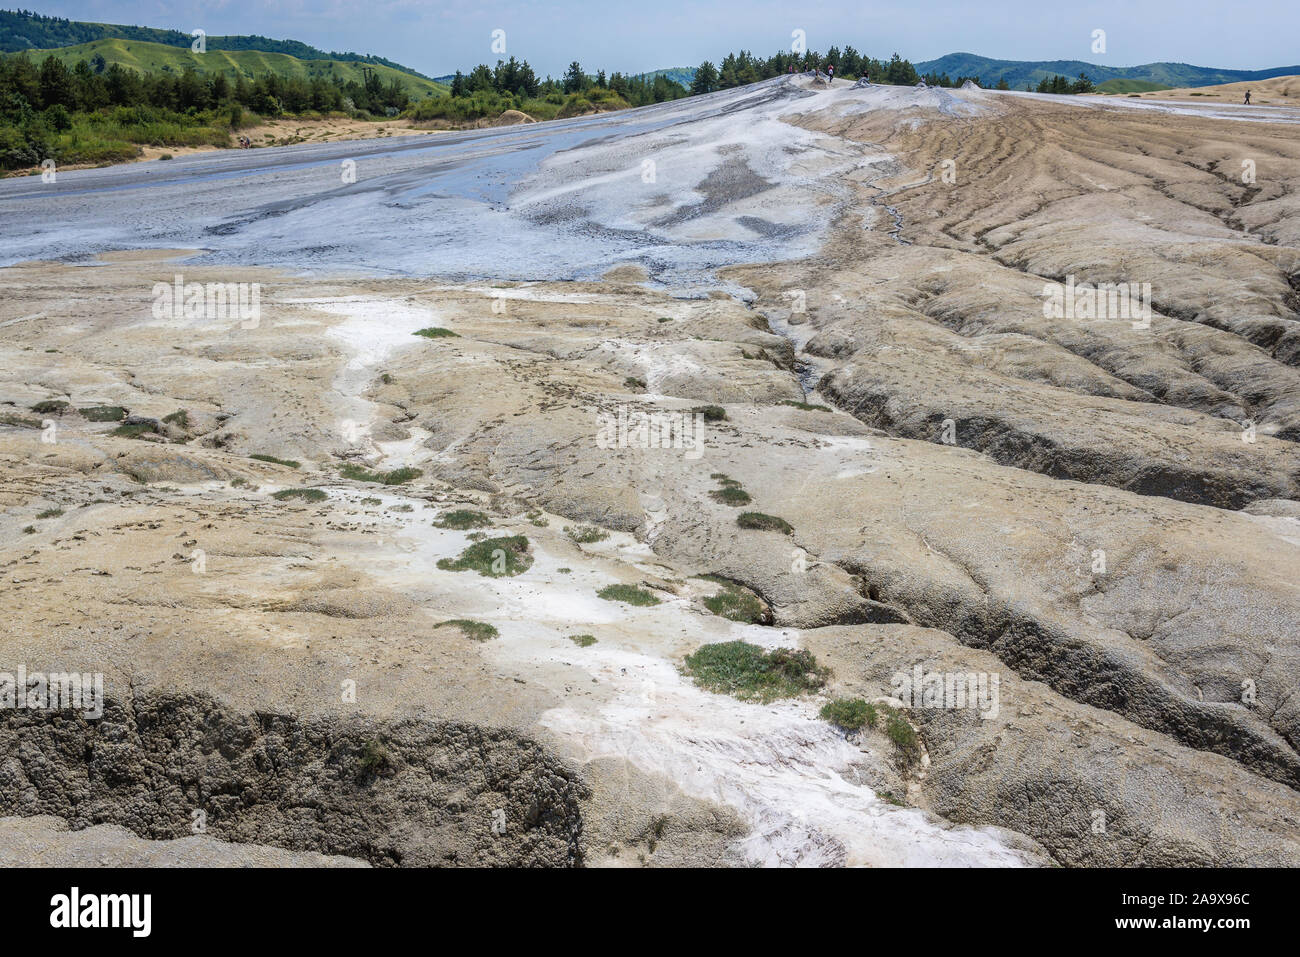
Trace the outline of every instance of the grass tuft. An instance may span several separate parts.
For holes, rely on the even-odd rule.
[[[565,527],[565,533],[572,541],[578,544],[591,544],[607,539],[609,532],[594,526],[581,525],[576,527]]]
[[[459,335],[451,330],[444,327],[426,327],[415,332],[414,335],[431,339],[438,338],[448,338],[459,337]]]
[[[878,713],[875,705],[860,699],[837,699],[824,705],[819,714],[825,720],[845,730],[856,731],[864,727],[875,728],[878,722]]]
[[[282,459],[266,454],[252,454],[249,457],[255,460],[285,466],[294,469],[300,468],[300,462],[292,460]]]
[[[465,619],[456,619],[442,622],[435,626],[435,628],[450,627],[456,627],[467,637],[477,641],[486,641],[499,637],[499,632],[496,627],[488,623]]]
[[[100,422],[121,421],[127,416],[127,410],[119,406],[92,406],[79,409],[79,413],[87,420],[93,422]]]
[[[745,512],[737,517],[737,523],[741,528],[757,530],[777,531],[787,535],[793,534],[793,527],[783,519],[773,516],[758,512]]]
[[[438,520],[433,523],[436,527],[454,530],[468,530],[476,528],[492,526],[493,522],[487,515],[477,511],[466,509],[458,509],[446,513]]]
[[[758,646],[741,641],[705,645],[686,658],[686,672],[700,686],[708,690],[731,695],[741,700],[756,700],[765,703],[814,691],[824,686],[830,674],[829,668],[818,665],[814,656],[810,651],[781,648],[766,651]]]
[[[764,604],[755,596],[749,592],[728,584],[722,591],[715,595],[704,598],[703,603],[710,612],[729,620],[747,623],[754,623],[763,620],[765,616]]]
[[[473,570],[486,577],[510,577],[523,573],[532,565],[533,559],[529,551],[529,540],[522,535],[486,539],[475,543],[464,550],[455,560],[447,558],[441,559],[436,563],[439,569],[450,571],[460,571]]]
[[[398,485],[419,477],[423,474],[422,470],[410,467],[399,468],[386,473],[376,472],[354,463],[346,463],[339,468],[342,476],[350,480],[368,482],[386,485]]]
[[[329,498],[326,492],[318,488],[303,487],[299,488],[284,489],[271,494],[272,498],[281,501],[298,498],[308,502],[318,502]]]
[[[613,584],[601,589],[596,595],[605,600],[622,602],[633,605],[645,607],[660,604],[660,599],[648,590],[633,585],[623,584]]]
[[[580,634],[567,636],[570,641],[572,641],[580,647],[589,647],[597,643],[597,639],[593,636],[589,634]]]

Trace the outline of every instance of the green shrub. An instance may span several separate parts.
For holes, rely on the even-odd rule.
[[[382,743],[376,740],[371,740],[366,742],[362,749],[358,762],[359,769],[363,776],[371,776],[379,774],[391,766],[391,761],[387,750]]]
[[[647,385],[646,381],[640,378],[630,376],[625,378],[624,383],[624,387],[630,389],[634,389],[643,391],[647,389]]]
[[[713,490],[709,494],[712,499],[720,503],[733,507],[749,504],[751,500],[749,494],[737,485],[724,485],[721,489]]]
[[[69,406],[69,402],[62,400],[46,400],[37,403],[30,407],[31,411],[40,414],[57,414],[61,415]]]
[[[267,454],[252,454],[249,457],[255,460],[285,466],[294,469],[300,469],[300,462],[292,460],[281,459]]]
[[[121,421],[127,416],[126,408],[115,406],[93,406],[79,409],[79,413],[87,420],[93,422]]]
[[[597,643],[597,639],[593,636],[589,634],[582,634],[578,635],[571,635],[567,638],[572,641],[580,647],[588,647]]]
[[[182,409],[169,414],[163,417],[161,421],[165,423],[177,425],[180,429],[188,431],[190,426],[188,412]]]
[[[904,764],[909,765],[916,763],[921,757],[920,741],[910,723],[896,710],[888,706],[883,706],[886,714],[885,729],[886,735],[893,741],[897,748]]]
[[[765,610],[762,602],[748,591],[729,585],[717,594],[704,598],[703,603],[710,612],[730,620],[746,623],[760,622],[765,616]]]
[[[741,528],[757,530],[764,530],[777,531],[790,536],[793,532],[792,526],[781,518],[757,512],[746,512],[738,516],[737,523]]]
[[[714,405],[707,405],[705,406],[697,407],[691,411],[702,415],[706,421],[713,422],[727,420],[727,415],[725,409],[720,406]]]
[[[143,423],[137,424],[122,425],[108,433],[113,436],[128,438],[138,438],[145,434],[156,434],[156,428],[150,424]]]
[[[444,327],[427,327],[417,331],[413,334],[431,339],[438,338],[444,338],[459,337],[459,335],[451,330]]]
[[[441,622],[434,628],[456,627],[467,637],[480,642],[489,640],[499,637],[499,632],[496,627],[488,623],[464,619],[457,619]]]
[[[64,509],[56,507],[48,509],[42,511],[36,515],[36,519],[45,519],[58,517],[64,515]]]
[[[793,400],[782,400],[781,404],[807,411],[817,411],[828,412],[832,411],[828,406]]]
[[[705,645],[686,658],[686,673],[702,687],[714,692],[729,694],[741,700],[757,700],[765,703],[814,691],[824,686],[830,674],[829,668],[818,665],[814,656],[810,651],[782,648],[766,651],[758,646],[741,641]]]
[[[533,559],[529,551],[529,540],[522,535],[487,539],[477,542],[465,549],[457,559],[442,558],[436,563],[439,569],[451,571],[473,570],[486,577],[510,577],[523,573],[532,565]]]
[[[341,476],[351,480],[390,485],[402,484],[419,477],[423,474],[421,469],[407,467],[399,468],[386,473],[375,472],[354,463],[346,463],[340,467]]]
[[[824,705],[819,714],[825,720],[846,730],[855,731],[863,727],[874,728],[878,721],[878,714],[874,705],[860,698],[858,699],[837,699]]]
[[[455,530],[467,530],[482,527],[490,527],[493,523],[491,519],[483,513],[467,509],[458,509],[447,513],[434,523],[436,527]]]
[[[301,499],[307,502],[319,502],[328,498],[327,493],[319,488],[303,487],[280,490],[270,496],[277,500],[284,501],[295,498]]]
[[[577,544],[589,544],[598,542],[608,538],[608,532],[595,526],[582,525],[575,527],[566,527],[565,532],[568,537]]]
[[[601,589],[596,595],[605,600],[622,602],[637,606],[653,606],[660,603],[660,599],[649,591],[633,585],[621,584],[613,584]]]

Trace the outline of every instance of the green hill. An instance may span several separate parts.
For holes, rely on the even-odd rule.
[[[161,44],[188,50],[194,38],[189,34],[174,30],[70,20],[22,11],[0,10],[0,52],[32,51],[77,46],[104,39],[118,39]],[[423,74],[382,57],[352,53],[329,53],[296,40],[277,40],[256,35],[207,36],[206,45],[208,51],[259,51],[285,54],[303,60],[327,60],[362,63],[387,67],[427,79]]]
[[[1018,61],[993,59],[968,53],[952,53],[934,60],[916,63],[915,68],[922,73],[946,73],[951,76],[979,76],[984,87],[991,87],[1004,77],[1012,89],[1024,90],[1027,84],[1036,88],[1040,80],[1058,75],[1073,79],[1083,72],[1098,86],[1112,80],[1133,80],[1156,84],[1152,89],[1175,87],[1194,87],[1249,80],[1261,80],[1276,76],[1300,74],[1300,65],[1251,71],[1204,67],[1178,63],[1154,63],[1131,67],[1109,67],[1077,60],[1037,61]],[[1124,92],[1140,92],[1136,89]]]
[[[696,67],[677,67],[663,69],[636,75],[640,78],[652,82],[658,76],[662,75],[668,80],[679,84],[689,89],[696,73]]]
[[[267,73],[307,79],[317,76],[364,83],[364,70],[374,71],[385,85],[395,77],[415,100],[446,92],[446,88],[427,79],[394,68],[367,62],[316,59],[304,60],[287,54],[253,50],[233,51],[208,49],[207,53],[193,53],[188,46],[181,48],[159,43],[113,38],[53,49],[27,51],[38,62],[51,53],[70,67],[83,59],[98,67],[97,55],[103,59],[102,68],[115,64],[141,72],[162,72],[181,73],[188,67],[202,74],[225,72],[231,79],[241,73],[248,78]]]

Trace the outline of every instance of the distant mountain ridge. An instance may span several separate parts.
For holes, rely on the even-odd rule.
[[[23,11],[0,10],[0,54],[27,50],[45,50],[82,45],[104,39],[118,39],[161,44],[189,49],[194,39],[193,35],[174,30],[70,20]],[[351,52],[326,52],[297,40],[277,40],[256,35],[210,36],[206,36],[206,50],[211,51],[254,51],[283,54],[301,60],[324,60],[365,63],[383,66],[427,80],[432,79],[415,70],[382,57]]]
[[[1172,87],[1195,87],[1242,81],[1267,79],[1275,76],[1300,75],[1300,65],[1257,70],[1238,70],[1197,66],[1183,63],[1159,62],[1130,67],[1110,67],[1078,60],[1024,61],[994,59],[967,53],[952,53],[939,58],[913,64],[921,74],[932,72],[952,76],[978,76],[986,87],[994,86],[1000,79],[1005,79],[1012,89],[1023,89],[1028,84],[1036,88],[1040,80],[1056,75],[1073,78],[1084,72],[1096,85],[1112,80],[1142,81]]]
[[[1300,74],[1300,65],[1257,70],[1238,70],[1162,62],[1129,67],[1109,67],[1077,60],[1019,61],[989,58],[967,53],[952,53],[936,59],[913,63],[920,74],[934,73],[951,77],[978,76],[985,87],[993,87],[1004,77],[1012,89],[1024,89],[1026,84],[1036,88],[1040,80],[1058,75],[1074,78],[1084,72],[1098,86],[1110,82],[1107,91],[1126,92],[1132,90],[1204,86]],[[648,76],[664,73],[677,82],[689,86],[695,75],[695,67],[678,67],[651,72]]]

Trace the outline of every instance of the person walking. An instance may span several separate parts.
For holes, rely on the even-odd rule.
[[[1244,105],[1250,105],[1251,97],[1249,88],[1245,93],[1244,101]]]

